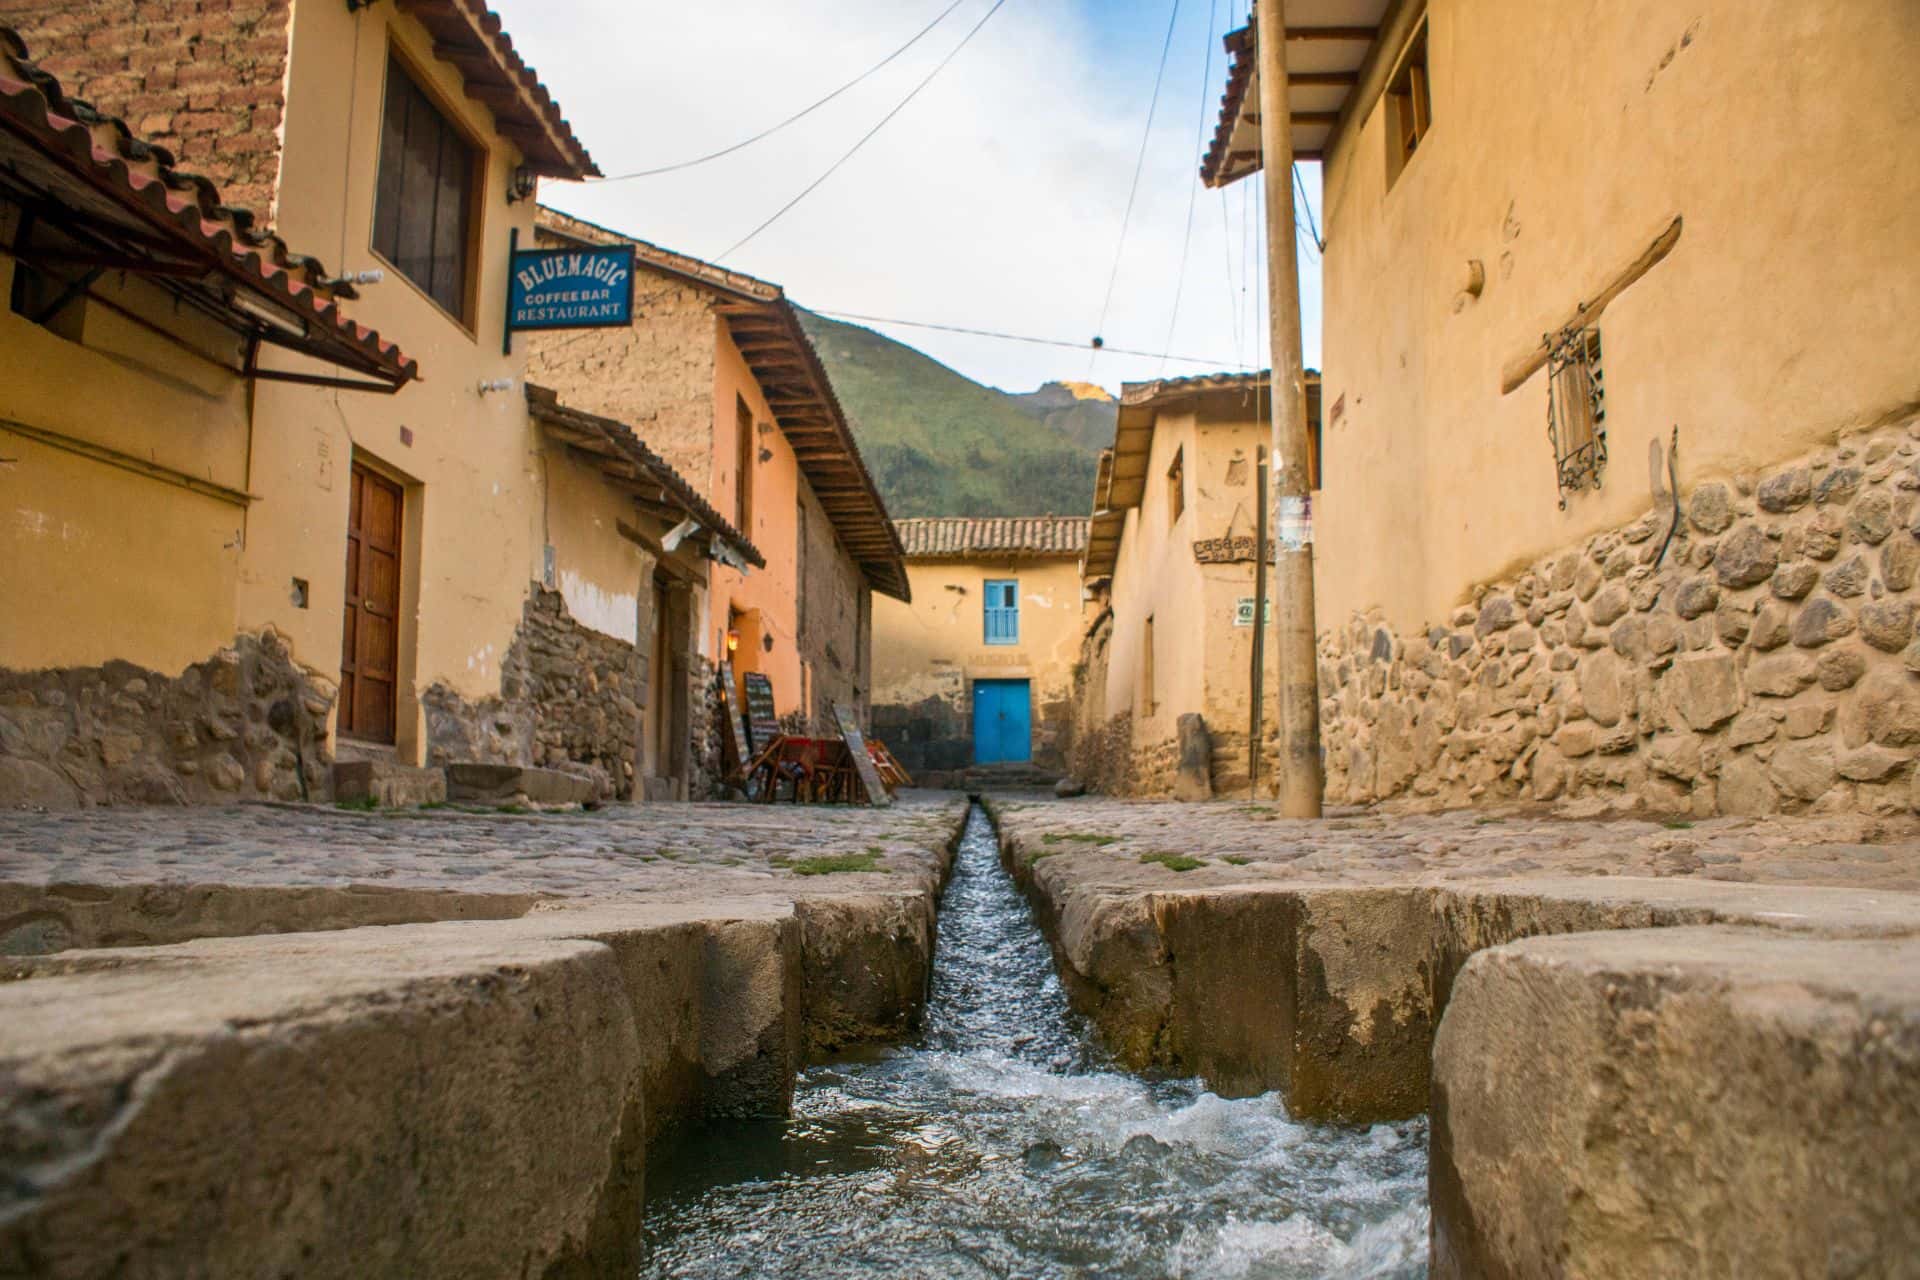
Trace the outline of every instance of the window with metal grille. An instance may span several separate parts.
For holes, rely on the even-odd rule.
[[[1006,645],[1017,644],[1019,636],[1018,580],[987,580],[984,584],[984,643]]]
[[[1428,68],[1427,22],[1423,19],[1407,46],[1386,92],[1388,158],[1388,185],[1393,184],[1424,140],[1431,126],[1432,112]]]
[[[483,172],[475,147],[449,121],[396,57],[389,58],[374,220],[373,249],[462,323],[470,323],[470,232],[475,222],[476,178]]]
[[[1565,509],[1568,492],[1599,487],[1607,457],[1604,391],[1599,330],[1575,325],[1548,337],[1549,438],[1554,452],[1560,508]]]

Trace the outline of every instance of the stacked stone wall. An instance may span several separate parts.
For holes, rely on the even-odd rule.
[[[1672,506],[1658,506],[1632,525],[1603,533],[1478,592],[1475,602],[1421,634],[1396,634],[1376,618],[1359,618],[1321,638],[1320,677],[1329,802],[1412,801],[1437,807],[1507,799],[1571,800],[1699,815],[1844,810],[1890,813],[1915,807],[1920,749],[1920,643],[1913,642],[1920,555],[1920,422],[1911,421],[1845,438],[1816,454],[1766,472],[1698,485],[1668,541]]]
[[[423,698],[428,723],[428,764],[435,766],[468,761],[549,768],[591,777],[601,798],[633,798],[644,701],[647,696],[648,658],[640,648],[584,626],[572,618],[558,592],[533,584],[503,668],[500,696],[477,701],[466,700],[443,684],[433,684]]]
[[[115,803],[164,804],[221,803],[250,799],[325,800],[331,782],[325,748],[326,722],[337,688],[332,680],[296,664],[281,636],[270,630],[259,635],[240,635],[232,646],[172,677],[119,661],[100,666],[19,672],[0,670],[0,807],[70,808]]]
[[[215,181],[226,204],[272,220],[277,192],[291,0],[0,0],[0,23],[18,30],[37,64],[59,78],[67,93],[125,121],[139,138],[167,147],[184,170]]]

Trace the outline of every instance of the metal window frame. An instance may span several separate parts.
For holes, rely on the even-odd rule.
[[[983,579],[983,643],[989,645],[1006,646],[1019,645],[1020,621],[1018,579]],[[1011,619],[1010,633],[1003,636],[995,636],[995,618]],[[994,605],[995,588],[1006,588],[1011,603],[1007,605]]]
[[[1568,493],[1599,488],[1608,459],[1606,431],[1603,355],[1599,328],[1578,321],[1542,338],[1547,348],[1548,396],[1548,435],[1554,458],[1560,509],[1566,509]],[[1573,436],[1571,414],[1582,412],[1591,424],[1590,439],[1576,446],[1565,443]],[[1572,400],[1573,396],[1585,399],[1584,407]]]

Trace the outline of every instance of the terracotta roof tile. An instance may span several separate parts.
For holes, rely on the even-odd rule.
[[[944,517],[904,519],[893,522],[908,559],[967,558],[978,556],[1002,556],[1026,558],[1075,558],[1087,547],[1088,518],[1084,517],[1043,516],[1037,517]]]
[[[538,422],[561,429],[562,434],[582,442],[622,479],[639,475],[659,486],[671,506],[732,544],[751,565],[765,568],[764,556],[702,497],[687,480],[644,444],[627,424],[562,405],[555,390],[528,383],[526,393],[530,414]]]
[[[112,217],[119,230],[140,235],[143,255],[161,265],[150,246],[156,232],[165,238],[170,253],[187,257],[190,263],[167,262],[168,276],[182,288],[216,299],[222,286],[243,288],[285,308],[309,327],[298,349],[398,384],[419,376],[418,364],[373,330],[344,316],[338,300],[355,296],[350,288],[326,283],[326,270],[316,259],[292,252],[278,236],[254,230],[254,214],[221,204],[219,190],[208,180],[176,170],[171,152],[138,139],[124,122],[67,97],[57,79],[34,64],[17,32],[0,25],[0,144],[62,189],[63,202],[79,212]],[[206,275],[196,277],[177,268],[205,261]],[[29,185],[36,175],[16,168],[18,180]]]

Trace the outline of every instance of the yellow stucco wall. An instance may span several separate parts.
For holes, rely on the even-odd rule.
[[[733,609],[752,616],[734,659],[736,673],[759,671],[772,681],[777,712],[782,716],[802,710],[802,666],[798,636],[799,565],[797,536],[799,471],[797,458],[777,424],[760,388],[721,318],[713,319],[715,359],[709,501],[731,520],[738,490],[735,433],[738,398],[744,398],[755,424],[754,474],[751,481],[750,526],[742,531],[766,559],[766,566],[743,573],[716,563],[711,569],[707,636],[714,655],[725,656],[721,644]]]
[[[1082,625],[1081,584],[1077,560],[910,560],[907,564],[912,604],[877,596],[873,605],[873,697],[876,704],[910,705],[950,694],[957,676],[970,685],[973,679],[1025,678],[1031,680],[1036,730],[1041,723],[1041,707],[1069,696]],[[1017,579],[1020,610],[1018,644],[989,645],[984,642],[984,583],[988,580]]]
[[[1160,413],[1154,428],[1142,504],[1128,512],[1111,586],[1114,626],[1107,679],[1106,715],[1133,713],[1136,743],[1173,737],[1180,714],[1199,711],[1216,732],[1245,731],[1253,628],[1234,626],[1236,602],[1253,594],[1253,563],[1203,564],[1195,560],[1194,541],[1254,533],[1256,449],[1266,442],[1266,426],[1238,408],[1238,396],[1196,406],[1190,400]],[[1167,473],[1178,451],[1187,487],[1184,513],[1173,520]],[[1153,701],[1146,700],[1145,651],[1146,619],[1153,618]]]
[[[245,519],[244,507],[74,450],[92,445],[240,492],[249,488],[247,392],[242,379],[183,352],[94,302],[82,303],[77,341],[16,315],[4,302],[12,289],[14,260],[0,255],[0,460],[0,613],[0,667],[19,669],[91,665],[118,658],[172,675],[232,640],[235,583]],[[240,341],[227,330],[190,314],[178,316],[162,293],[140,282],[107,275],[93,289],[142,314],[164,319],[211,359],[237,365]],[[14,210],[0,205],[0,240],[12,241]],[[76,447],[63,447],[28,433],[50,433]]]
[[[301,5],[295,7],[277,229],[289,242],[321,256],[336,271],[384,269],[385,282],[365,287],[351,312],[419,360],[424,379],[391,396],[262,383],[258,391],[253,468],[258,491],[272,496],[252,511],[239,589],[239,626],[275,625],[288,635],[296,657],[325,673],[339,670],[349,467],[357,456],[407,484],[407,559],[403,569],[399,733],[401,756],[418,758],[423,730],[419,696],[437,681],[469,699],[494,694],[530,582],[542,576],[540,441],[528,419],[522,384],[526,339],[501,354],[510,231],[531,245],[534,204],[505,202],[506,183],[519,156],[493,129],[489,112],[466,94],[455,69],[434,57],[426,29],[384,5],[349,14],[345,6]],[[486,171],[479,213],[476,293],[471,327],[447,313],[373,251],[371,228],[389,40],[399,47],[451,117],[485,146]],[[291,579],[310,582],[310,608],[289,606]],[[512,389],[481,394],[481,381],[516,378]]]
[[[1680,484],[1761,468],[1920,398],[1913,334],[1920,307],[1920,165],[1909,163],[1920,106],[1920,8],[1905,0],[1810,5],[1793,0],[1627,0],[1568,12],[1528,0],[1434,0],[1429,7],[1433,128],[1398,180],[1388,188],[1384,110],[1377,104],[1328,159],[1326,175],[1324,490],[1317,496],[1317,613],[1323,630],[1376,606],[1400,629],[1440,619],[1481,580],[1636,516],[1649,505],[1648,447],[1680,427]],[[1673,215],[1685,218],[1680,244],[1601,316],[1610,462],[1602,484],[1557,507],[1543,372],[1509,395],[1500,394],[1501,367],[1640,252]],[[1484,294],[1455,311],[1470,259],[1485,264]]]

